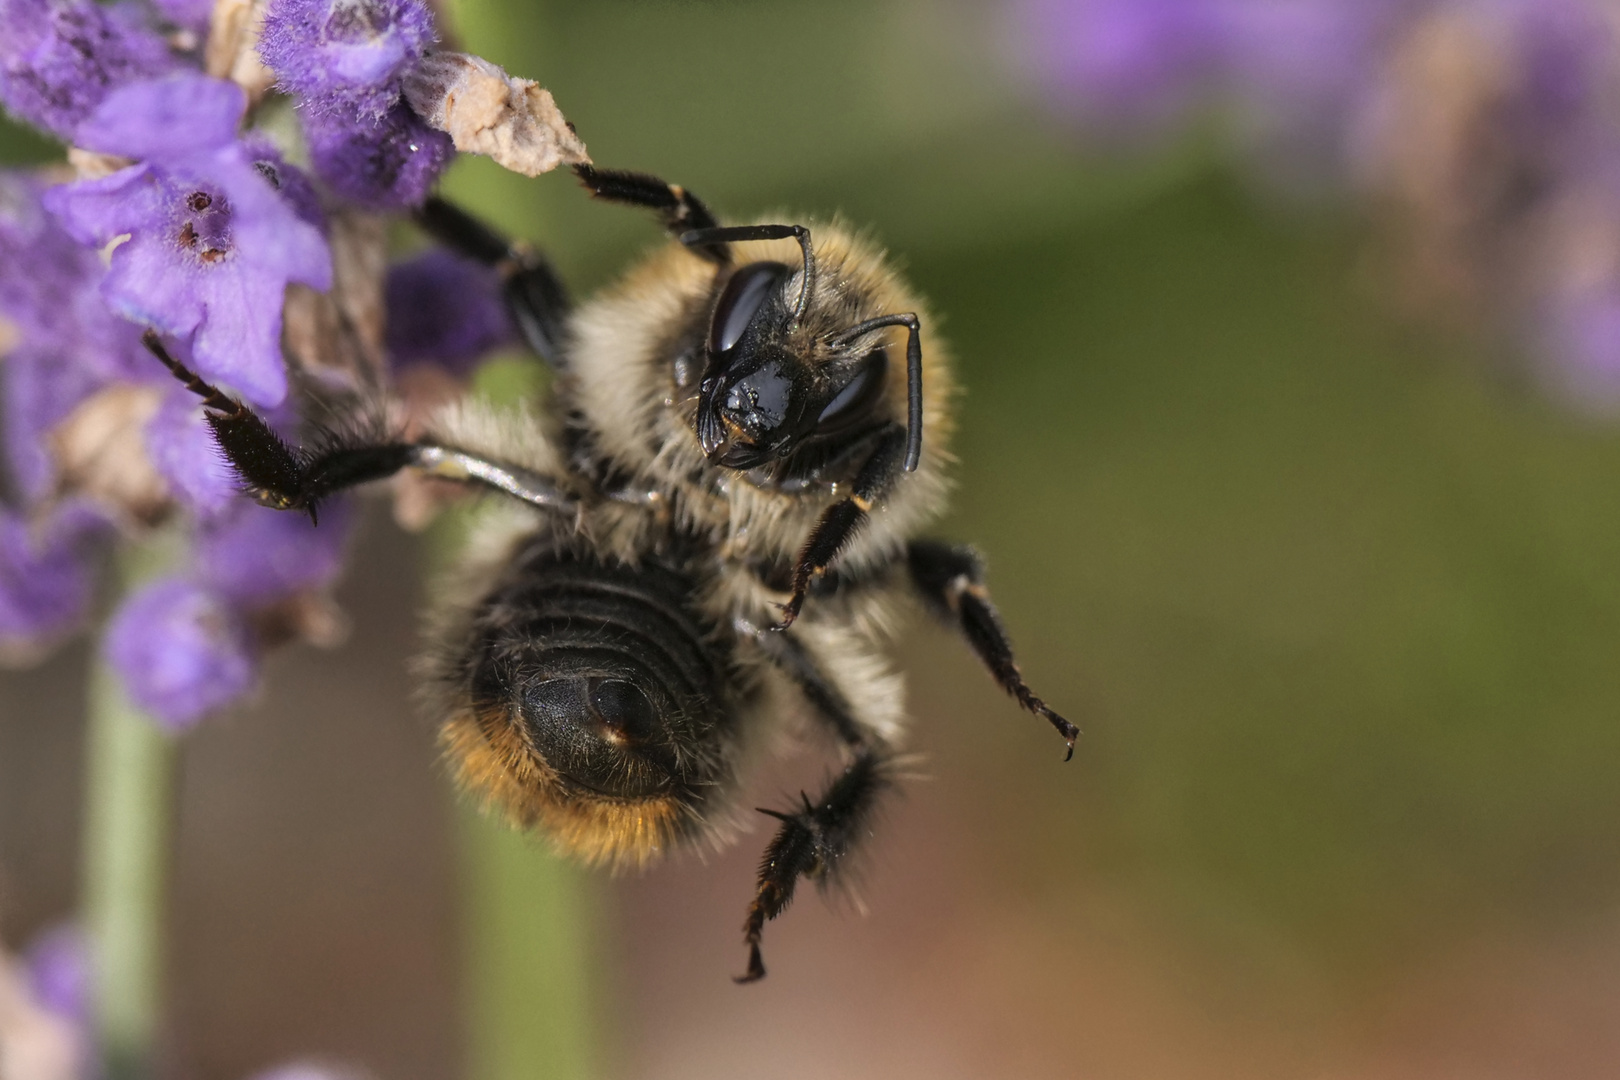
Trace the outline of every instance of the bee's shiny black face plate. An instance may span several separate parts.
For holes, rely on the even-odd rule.
[[[755,262],[731,272],[712,310],[706,344],[707,367],[699,387],[693,426],[705,456],[718,467],[746,471],[781,462],[809,443],[857,434],[881,397],[887,371],[886,357],[880,348],[842,363],[814,367],[787,345],[796,327],[796,312],[786,293],[794,270],[781,262]],[[825,448],[816,457],[827,458]]]

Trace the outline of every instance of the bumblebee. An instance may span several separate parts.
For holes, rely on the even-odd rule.
[[[1002,688],[1057,729],[1072,755],[1077,730],[1025,685],[973,550],[917,537],[944,507],[952,393],[948,357],[937,339],[924,342],[925,309],[871,242],[838,223],[721,225],[693,193],[649,175],[579,166],[575,173],[594,197],[656,211],[672,238],[614,286],[577,307],[545,258],[438,198],[419,211],[418,224],[439,243],[500,270],[507,306],[525,341],[556,373],[546,400],[515,416],[463,403],[444,411],[423,439],[331,435],[294,449],[248,407],[192,374],[149,332],[147,347],[199,396],[218,445],[250,493],[267,505],[312,516],[327,495],[408,469],[498,491],[433,606],[421,676],[449,766],[461,784],[511,819],[588,862],[636,866],[677,847],[729,841],[742,823],[737,793],[752,764],[793,716],[823,725],[842,747],[843,765],[821,794],[768,814],[780,824],[764,855],[744,926],[747,983],[763,977],[761,930],[790,904],[800,878],[835,883],[897,773],[904,715],[902,682],[882,653],[905,603],[916,599],[959,630]]]

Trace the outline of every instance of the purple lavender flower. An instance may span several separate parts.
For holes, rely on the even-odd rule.
[[[311,114],[304,117],[304,127],[315,171],[338,195],[369,208],[397,210],[420,206],[455,153],[451,137],[429,127],[401,100],[378,121],[347,119],[333,115]]]
[[[144,434],[147,453],[154,467],[167,483],[176,498],[201,518],[224,512],[242,500],[239,481],[221,455],[195,395],[176,384],[147,425]]]
[[[283,293],[289,280],[324,290],[330,286],[331,262],[323,237],[258,171],[235,131],[245,108],[245,95],[234,84],[195,75],[129,85],[113,93],[78,130],[77,141],[89,149],[147,160],[101,179],[81,181],[47,192],[46,204],[80,243],[100,245],[128,236],[114,251],[101,293],[120,315],[190,341],[195,366],[204,377],[223,382],[257,404],[273,406],[285,399],[287,384],[280,348]]]
[[[177,27],[188,30],[197,35],[199,40],[205,38],[209,27],[209,22],[214,6],[213,0],[152,0],[153,6],[163,19]]]
[[[197,537],[195,553],[198,575],[217,594],[242,607],[261,606],[290,594],[329,587],[338,577],[353,517],[349,503],[339,500],[325,504],[318,529],[302,515],[272,510],[238,499],[232,512],[202,526]]]
[[[1024,5],[1023,18],[1035,59],[1065,100],[1098,120],[1155,126],[1185,110],[1221,55],[1223,27],[1213,0],[1034,0]]]
[[[58,924],[37,935],[24,950],[23,959],[31,995],[41,1007],[78,1026],[88,1023],[90,982],[88,950],[83,936],[73,924]]]
[[[499,276],[494,270],[437,247],[390,268],[386,284],[387,348],[396,366],[427,361],[449,369],[456,374],[466,374],[474,362],[513,339],[512,327],[503,301]]]
[[[380,121],[400,98],[400,74],[436,41],[431,10],[419,0],[273,0],[268,7],[259,46],[260,55],[278,77],[279,88],[301,99],[307,113],[336,114],[347,120]]]
[[[140,25],[137,10],[131,5],[101,5],[88,0],[0,0],[0,100],[13,115],[65,138],[101,103],[110,91],[132,81],[160,76],[177,65],[162,37]]]
[[[83,503],[68,502],[41,521],[33,522],[0,508],[0,653],[27,657],[77,629],[87,613],[92,594],[92,579],[86,560],[86,543],[107,526],[104,517]]]
[[[0,315],[18,335],[17,345],[4,364],[0,364],[6,456],[24,496],[40,499],[51,487],[52,471],[44,437],[81,402],[112,379],[152,375],[150,360],[138,344],[138,328],[108,311],[98,292],[105,270],[99,258],[67,235],[44,210],[39,199],[46,187],[26,173],[0,173]]]
[[[206,715],[242,699],[255,686],[257,661],[247,628],[238,612],[221,596],[192,580],[172,577],[150,583],[132,594],[110,622],[104,647],[108,661],[120,677],[132,701],[172,732],[189,729]]]
[[[105,384],[105,377],[77,362],[72,353],[56,347],[26,345],[10,354],[0,366],[0,390],[4,393],[3,413],[6,459],[23,495],[33,501],[47,496],[53,484],[54,468],[47,446],[47,435],[80,403]]]

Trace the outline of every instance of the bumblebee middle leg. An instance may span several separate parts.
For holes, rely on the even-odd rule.
[[[1072,758],[1078,728],[1051,708],[1026,685],[1013,654],[1010,641],[984,583],[983,559],[970,547],[948,545],[938,541],[920,540],[911,542],[907,554],[912,581],[930,608],[941,618],[954,624],[989,670],[998,684],[1027,710],[1048,720],[1065,740],[1067,747],[1066,761]]]
[[[801,807],[789,812],[760,808],[761,812],[783,823],[762,857],[755,894],[744,923],[745,942],[750,949],[746,973],[733,979],[740,984],[758,981],[766,975],[761,952],[761,938],[765,923],[779,916],[791,903],[801,876],[825,885],[835,880],[859,839],[868,832],[873,812],[882,794],[893,785],[894,754],[885,742],[857,717],[836,686],[828,679],[799,641],[739,621],[738,626],[799,688],[818,714],[853,752],[853,757],[816,800],[801,792]]]

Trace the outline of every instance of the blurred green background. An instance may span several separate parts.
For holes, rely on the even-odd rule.
[[[1278,204],[1196,144],[1125,161],[1088,148],[1015,79],[996,12],[963,2],[456,2],[466,47],[549,86],[601,165],[658,171],[736,218],[774,210],[870,223],[942,315],[964,383],[955,505],[941,532],[979,544],[1030,681],[1086,731],[1070,766],[1047,727],[1015,711],[947,633],[918,629],[901,646],[926,774],[890,812],[866,868],[863,917],[806,899],[766,935],[772,976],[757,989],[729,984],[744,958],[737,933],[763,831],[720,858],[686,860],[633,880],[561,876],[535,854],[533,889],[561,888],[590,911],[586,986],[575,1001],[529,1000],[521,978],[493,992],[514,1025],[592,1014],[595,1065],[533,1057],[486,1075],[736,1076],[1608,1076],[1620,1065],[1620,521],[1620,437],[1504,378],[1485,347],[1398,323],[1370,283],[1361,227],[1346,206]],[[283,658],[263,705],[189,746],[183,814],[224,813],[182,846],[178,907],[205,922],[224,879],[279,918],[228,920],[178,962],[173,1056],[183,1076],[225,1080],[282,1055],[336,1056],[390,1080],[451,1072],[492,1007],[486,991],[468,1019],[456,1013],[457,939],[490,931],[456,915],[448,806],[423,723],[405,719],[402,693],[352,688],[355,672],[403,670],[412,597],[387,573],[422,557],[377,514],[348,596],[358,631],[345,654]],[[76,653],[0,687],[0,932],[16,942],[71,893],[71,872],[37,838],[70,834],[74,758],[40,731],[71,732]],[[458,165],[448,188],[504,227],[541,243],[582,292],[608,281],[658,234],[641,215],[589,203],[566,176],[523,180],[475,160]],[[303,859],[268,775],[338,816],[320,862]],[[481,953],[520,968],[555,928],[508,919]],[[812,783],[826,762],[806,758],[760,781],[760,801]],[[341,805],[356,772],[383,786],[365,805]],[[404,730],[397,762],[378,764],[377,739]],[[318,905],[285,899],[326,868]],[[404,846],[412,857],[367,868],[368,853]],[[220,975],[223,957],[252,955],[255,971]],[[359,947],[331,928],[351,925],[378,940]],[[388,969],[401,947],[425,957],[413,968]]]

